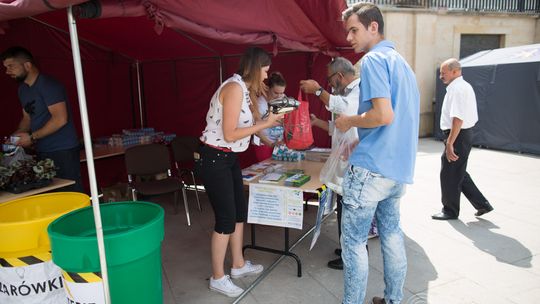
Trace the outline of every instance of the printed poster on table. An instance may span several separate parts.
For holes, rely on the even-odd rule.
[[[263,184],[250,184],[249,196],[248,219],[248,223],[251,223],[291,228],[302,229],[303,219],[303,192],[300,190],[279,186]]]

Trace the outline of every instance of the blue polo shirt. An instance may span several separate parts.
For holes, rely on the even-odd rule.
[[[350,163],[355,166],[359,166],[401,183],[412,184],[417,150],[419,123],[419,93],[415,76],[411,68],[403,58],[396,50],[392,42],[384,40],[375,45],[361,60],[361,94],[358,115],[368,111],[372,108],[371,98],[385,98],[390,99],[394,114],[394,119],[390,125],[373,128],[358,128],[360,141],[350,158]]]
[[[33,132],[41,128],[48,122],[51,117],[48,107],[59,102],[65,102],[67,107],[68,121],[65,125],[55,132],[45,137],[38,139],[36,145],[37,152],[51,152],[76,148],[79,144],[76,131],[74,126],[69,103],[67,99],[67,95],[64,87],[60,82],[49,76],[40,73],[31,87],[24,82],[20,84],[18,91],[19,98],[24,111],[29,114],[31,121],[31,130]]]

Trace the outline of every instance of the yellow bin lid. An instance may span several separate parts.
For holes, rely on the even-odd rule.
[[[56,193],[42,194],[18,199],[4,203],[0,203],[0,258],[6,258],[21,257],[44,252],[50,251],[50,244],[47,232],[47,228],[50,223],[62,215],[74,210],[90,205],[90,199],[88,195],[76,192],[54,192]]]

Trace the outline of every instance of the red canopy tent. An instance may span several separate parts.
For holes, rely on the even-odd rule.
[[[348,49],[340,15],[346,4],[343,0],[323,1],[304,0],[210,1],[122,1],[103,0],[88,2],[74,8],[83,16],[94,15],[94,19],[77,19],[90,121],[93,137],[106,136],[127,128],[147,126],[181,135],[199,135],[204,127],[204,119],[211,96],[220,83],[235,71],[239,57],[247,45],[260,45],[275,54],[271,70],[283,72],[288,84],[286,94],[296,97],[299,79],[313,78],[326,85],[326,66],[331,56],[340,53],[355,62],[358,58]],[[66,85],[73,110],[77,108],[77,94],[65,10],[51,10],[45,3],[57,8],[83,1],[0,1],[0,22],[5,33],[0,35],[0,51],[12,45],[21,45],[32,51],[44,73],[51,74]],[[6,101],[0,123],[0,134],[8,135],[14,130],[20,118],[20,108],[16,100],[17,84],[7,77],[0,77],[0,88]],[[105,186],[126,178],[123,170],[105,170],[111,166],[118,167],[119,160],[104,160],[96,165],[101,186]],[[310,96],[310,111],[322,118],[328,118],[329,114],[319,100]],[[325,147],[331,143],[323,130],[314,129],[315,145]],[[254,161],[253,153],[249,149],[241,158],[245,167]],[[79,112],[74,110],[75,121],[79,122]],[[20,18],[34,13],[43,13],[32,17]]]
[[[90,15],[97,10],[96,19],[78,19],[78,26],[85,79],[89,103],[90,122],[94,136],[108,135],[124,128],[141,126],[139,115],[143,117],[143,124],[158,129],[188,135],[198,135],[202,129],[209,99],[223,78],[228,77],[236,68],[239,56],[247,45],[260,45],[275,54],[271,70],[280,70],[288,81],[287,95],[296,96],[299,80],[312,77],[325,85],[326,65],[332,55],[343,54],[354,57],[348,49],[339,14],[347,7],[344,0],[323,1],[303,0],[171,1],[121,1],[103,0],[84,3],[74,11],[82,15]],[[77,100],[65,11],[56,9],[85,1],[58,1],[0,0],[0,21],[5,34],[0,36],[0,50],[16,44],[32,50],[43,72],[58,78],[67,86],[71,103]],[[0,124],[0,134],[9,134],[15,127],[20,116],[16,93],[16,84],[7,77],[0,77],[0,87],[6,102]],[[315,97],[310,105],[311,111],[323,117],[329,117],[321,103]],[[141,80],[142,114],[138,105],[137,70],[134,63],[138,63]],[[327,146],[329,142],[325,133],[315,130],[316,145]],[[21,18],[40,13],[35,17]]]
[[[90,125],[94,137],[118,132],[124,128],[148,126],[182,135],[199,135],[203,128],[210,98],[222,80],[234,72],[239,56],[248,45],[259,45],[275,55],[271,69],[282,71],[288,82],[287,95],[296,96],[300,79],[313,78],[326,85],[326,65],[333,56],[340,54],[350,58],[355,63],[358,58],[348,48],[339,14],[347,7],[344,0],[234,0],[227,1],[107,0],[0,0],[0,51],[14,45],[26,47],[33,53],[42,71],[55,77],[66,85],[76,124],[80,131],[76,84],[67,19],[63,8],[73,5],[79,17],[78,26]],[[0,91],[4,100],[0,130],[0,134],[8,135],[14,130],[20,118],[20,107],[17,101],[17,84],[7,77],[0,77]],[[310,101],[310,111],[325,119],[329,116],[321,102],[316,98]],[[325,133],[315,129],[315,143],[319,146],[329,146],[329,140]],[[249,151],[244,156],[244,164],[250,163]],[[98,196],[92,193],[96,212]],[[101,173],[111,172],[109,163]]]

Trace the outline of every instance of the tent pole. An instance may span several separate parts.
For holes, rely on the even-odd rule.
[[[103,234],[103,230],[100,211],[98,194],[93,155],[90,129],[89,124],[82,68],[76,21],[73,16],[72,5],[67,9],[68,17],[68,23],[73,57],[75,72],[81,119],[82,124],[85,150],[88,170],[94,217],[99,254],[101,271],[105,298],[105,304],[111,304],[110,296],[106,258]]]
[[[224,83],[223,82],[223,60],[221,59],[223,59],[220,55],[219,60],[219,74],[220,84]]]
[[[183,31],[176,29],[173,30],[177,33],[178,33],[186,38],[190,40],[196,44],[212,52],[218,56],[220,55],[219,52],[218,52],[205,44],[192,37]]]
[[[44,26],[54,30],[58,32],[69,36],[69,32],[57,27],[47,23],[34,17],[27,17],[27,19],[31,20]],[[113,52],[112,50],[102,45],[100,45],[89,40],[83,38],[78,40],[86,43],[91,46],[95,47],[103,51],[111,53]],[[133,60],[134,59],[122,53],[117,52],[119,51],[114,51],[114,54],[115,53],[116,53],[129,60]]]
[[[139,108],[140,124],[140,128],[144,128],[143,112],[142,99],[141,85],[140,68],[140,64],[138,60],[136,61],[137,79],[138,98]]]
[[[175,33],[176,32],[195,43],[196,44],[212,52],[218,56],[219,60],[219,73],[220,84],[224,83],[223,82],[223,69],[222,56],[215,50],[203,43],[194,38],[181,30],[175,29]]]

